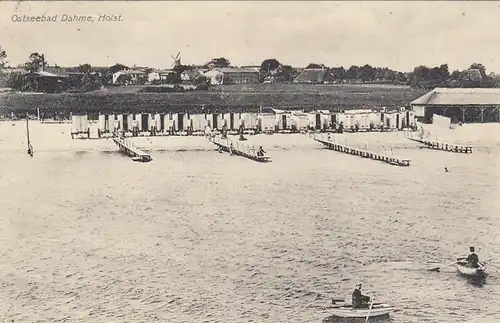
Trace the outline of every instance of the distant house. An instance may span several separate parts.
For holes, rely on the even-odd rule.
[[[59,67],[45,67],[39,72],[29,72],[24,75],[26,84],[28,84],[31,89],[37,92],[48,92],[50,93],[63,91],[69,87],[70,83],[70,78],[68,73],[63,69]]]
[[[293,82],[296,83],[306,83],[315,84],[324,83],[326,79],[327,74],[327,70],[326,69],[318,68],[312,68],[310,69],[305,69],[301,71],[299,75],[295,78]]]
[[[24,75],[25,74],[29,72],[27,70],[23,68],[18,68],[8,67],[0,70],[0,74],[7,75],[9,75],[13,73],[19,73]]]
[[[0,89],[5,90],[3,89],[8,89],[8,81],[11,75],[15,73],[22,74],[20,75],[25,75],[29,72],[28,71],[22,68],[18,68],[6,67],[8,68],[0,69]]]
[[[200,70],[196,69],[188,69],[181,73],[181,80],[184,82],[194,82],[199,76],[203,76],[202,72]]]
[[[142,80],[142,79],[148,77],[147,73],[141,70],[135,69],[129,69],[125,70],[119,71],[113,74],[112,81],[113,84],[139,84]]]
[[[69,77],[70,75],[65,69],[56,66],[54,67],[46,66],[48,67],[44,67],[42,72],[37,72],[39,73],[47,75],[50,74],[55,75],[59,77]]]
[[[469,69],[464,71],[463,70],[462,76],[464,81],[465,80],[474,82],[478,82],[482,81],[483,78],[480,70],[478,69]]]
[[[80,77],[86,74],[82,72],[80,66],[76,66],[72,67],[60,67],[67,72],[70,77]],[[91,67],[90,70],[90,74],[97,75],[101,76],[105,74],[108,69],[108,67]]]
[[[250,69],[255,71],[260,72],[261,68],[261,66],[259,65],[248,65],[244,66],[241,66],[241,68],[246,69]]]
[[[170,74],[174,71],[168,69],[166,70],[157,70],[153,71],[148,74],[148,82],[150,82],[150,83],[154,81],[166,80],[169,74]]]
[[[240,68],[234,68],[231,67],[227,68],[218,68],[212,69],[204,73],[204,76],[210,78],[212,85],[229,84],[254,84],[259,82],[259,72],[252,69]]]
[[[278,80],[277,79],[274,75],[270,75],[270,76],[265,77],[263,81],[264,84],[269,84],[276,83]]]

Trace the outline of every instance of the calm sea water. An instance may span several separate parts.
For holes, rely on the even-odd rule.
[[[50,148],[49,139],[62,135],[55,131],[46,138],[34,131],[35,157],[30,158],[25,154],[21,136],[8,136],[4,130],[1,140],[10,144],[0,150],[1,260],[0,308],[7,319],[19,322],[320,322],[330,315],[326,309],[332,297],[349,299],[356,282],[362,282],[366,293],[380,301],[392,303],[400,310],[391,315],[392,322],[499,322],[500,268],[489,267],[490,276],[482,287],[474,286],[446,266],[440,273],[426,271],[437,263],[449,264],[456,257],[467,253],[469,245],[475,245],[481,258],[500,267],[499,143],[473,142],[477,148],[471,156],[424,150],[398,135],[351,135],[345,139],[374,147],[380,138],[392,138],[392,154],[412,159],[411,168],[399,168],[326,150],[305,136],[257,136],[249,140],[263,144],[274,160],[269,164],[262,164],[216,152],[203,138],[190,139],[188,144],[156,149],[174,139],[162,138],[151,144],[153,163],[141,164],[115,153],[112,145],[103,141],[85,141],[81,149],[73,142],[71,148]],[[149,140],[137,139],[143,146]]]

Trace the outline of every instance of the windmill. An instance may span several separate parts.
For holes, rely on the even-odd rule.
[[[181,61],[180,52],[178,52],[178,53],[175,57],[171,55],[171,56],[174,61],[174,62],[171,67],[173,68],[181,65]]]

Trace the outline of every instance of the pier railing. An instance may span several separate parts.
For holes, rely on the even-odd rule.
[[[424,147],[433,150],[437,150],[456,153],[468,154],[472,153],[472,146],[467,146],[456,144],[445,143],[436,141],[426,140],[422,138],[417,138],[409,137],[407,136],[406,138],[415,142],[417,142],[424,145]]]
[[[325,136],[317,136],[317,134],[313,134],[312,137],[315,140],[321,143],[328,149],[343,153],[373,160],[380,161],[387,163],[391,165],[400,166],[410,166],[411,161],[408,159],[404,159],[392,156],[392,157],[384,155],[369,151],[365,149],[361,149],[348,146],[344,144],[337,143],[333,140],[329,136],[325,138]]]
[[[240,156],[257,161],[262,162],[271,162],[271,157],[264,155],[258,155],[259,148],[254,145],[246,145],[238,143],[237,141],[235,145],[229,138],[212,137],[208,139],[213,143],[220,149],[223,151],[229,152],[231,154]]]
[[[138,161],[147,162],[152,160],[151,156],[145,152],[137,148],[133,142],[129,139],[124,138],[119,136],[116,136],[112,138],[114,142],[119,148],[120,152],[121,152]]]

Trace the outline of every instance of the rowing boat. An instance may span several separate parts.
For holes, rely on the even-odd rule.
[[[365,308],[352,308],[352,305],[345,305],[336,307],[332,309],[332,315],[339,317],[350,318],[367,318],[365,317],[371,318],[376,317],[385,316],[394,311],[396,309],[392,306],[384,303],[374,303],[371,309],[367,307]]]
[[[132,156],[132,160],[138,162],[143,162],[143,163],[152,161],[152,159],[150,155],[144,153],[140,153],[133,157]]]
[[[478,263],[479,267],[478,268],[474,268],[467,265],[467,261],[457,261],[455,265],[456,265],[457,270],[461,275],[471,277],[481,277],[486,275],[486,265],[483,263]]]

